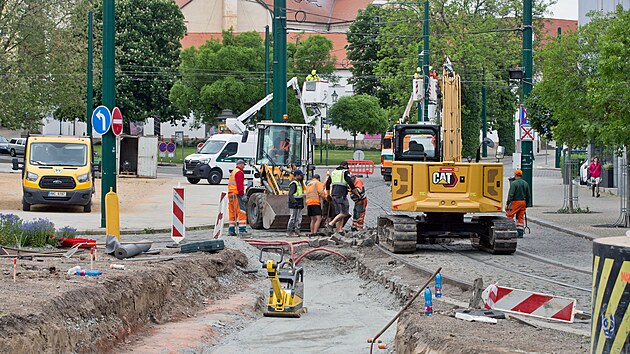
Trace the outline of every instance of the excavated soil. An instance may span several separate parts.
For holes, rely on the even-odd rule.
[[[388,330],[396,330],[395,347],[397,353],[435,354],[444,353],[452,354],[465,353],[564,353],[568,354],[587,353],[590,341],[588,337],[524,324],[512,318],[501,320],[496,324],[469,322],[454,318],[454,305],[434,299],[433,306],[434,314],[430,317],[424,315],[424,301],[421,295],[398,320],[396,326]],[[360,248],[349,254],[349,266],[356,268],[362,278],[382,284],[402,300],[408,301],[429,276],[407,267],[385,255],[375,248]],[[443,292],[446,297],[462,300],[470,297],[470,292],[462,290],[444,283]]]
[[[209,301],[219,300],[226,294],[237,292],[247,287],[255,276],[243,274],[239,268],[247,266],[247,257],[238,250],[227,249],[215,254],[196,253],[184,258],[175,258],[169,261],[157,262],[124,262],[126,270],[109,270],[108,265],[114,259],[108,257],[95,262],[95,269],[103,270],[104,275],[97,277],[80,277],[66,274],[67,269],[77,264],[86,265],[85,256],[75,256],[72,260],[46,259],[42,262],[18,260],[17,282],[13,282],[12,260],[4,258],[0,260],[0,330],[0,353],[79,353],[115,351],[114,347],[150,323],[179,320],[193,316]]]

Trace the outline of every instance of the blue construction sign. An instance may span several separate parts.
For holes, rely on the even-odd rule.
[[[91,119],[93,129],[97,134],[102,135],[106,133],[110,129],[112,122],[112,118],[111,113],[107,107],[101,105],[96,108],[93,112]]]

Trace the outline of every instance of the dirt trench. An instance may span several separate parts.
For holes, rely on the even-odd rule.
[[[0,308],[0,352],[11,353],[75,353],[108,352],[149,323],[157,323],[176,320],[192,316],[203,306],[204,299],[219,298],[222,294],[237,290],[247,285],[248,279],[238,268],[247,266],[247,258],[241,251],[228,249],[216,254],[199,254],[187,258],[147,265],[134,265],[134,270],[128,270],[121,273],[107,273],[97,278],[61,276],[46,280],[38,279],[19,287],[11,287],[8,277],[3,277],[3,297],[29,297],[28,292],[50,291],[49,298],[36,297],[31,301],[23,302],[16,308],[9,307],[6,301]]]

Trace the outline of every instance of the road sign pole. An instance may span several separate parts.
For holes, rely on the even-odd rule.
[[[103,50],[102,59],[103,63],[102,78],[102,104],[112,110],[115,106],[115,4],[115,0],[103,0]],[[115,172],[116,154],[115,137],[110,128],[102,137],[102,161],[101,206],[101,227],[106,227],[105,201],[105,197],[110,188],[117,193]]]
[[[265,27],[265,97],[271,93],[270,86],[270,36],[269,27],[267,24]],[[265,120],[269,120],[270,116],[270,105],[268,102],[265,106]]]
[[[483,68],[482,73],[482,142],[487,138],[487,122],[486,103],[487,105],[486,98],[486,91],[485,72],[485,68]],[[482,157],[487,157],[487,145],[482,143]]]
[[[532,89],[532,73],[533,61],[532,38],[532,0],[524,0],[523,13],[523,59],[524,73],[522,82],[523,102],[529,95]],[[533,141],[521,141],[521,148],[522,153],[521,158],[521,166],[523,173],[523,179],[530,185],[530,191],[532,195],[527,206],[531,207],[533,204]]]

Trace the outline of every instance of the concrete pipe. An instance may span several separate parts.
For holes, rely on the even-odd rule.
[[[626,236],[595,239],[593,243],[593,274],[591,335],[591,354],[603,354],[630,353],[630,288],[628,284],[630,280],[630,237]]]

